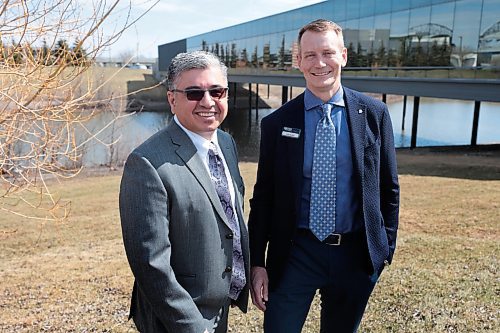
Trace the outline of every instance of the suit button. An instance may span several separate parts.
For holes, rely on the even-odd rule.
[[[233,235],[234,234],[230,233],[226,235],[226,239],[233,239]]]
[[[225,270],[225,272],[231,272],[232,271],[232,267],[231,266],[227,266]]]

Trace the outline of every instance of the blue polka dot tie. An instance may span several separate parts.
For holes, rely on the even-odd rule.
[[[209,167],[211,179],[214,185],[224,211],[233,232],[233,258],[232,263],[233,265],[229,295],[231,299],[236,300],[239,294],[246,284],[246,280],[244,263],[242,251],[240,228],[231,201],[228,180],[225,173],[223,162],[217,151],[215,145],[211,144],[211,148],[208,152]]]
[[[335,126],[331,118],[332,104],[324,104],[322,107],[323,114],[317,125],[315,139],[313,158],[311,194],[310,201],[310,228],[319,240],[323,241],[328,235],[334,231],[335,227],[336,189],[336,133]]]

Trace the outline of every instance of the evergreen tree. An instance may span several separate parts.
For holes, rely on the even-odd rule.
[[[246,48],[243,48],[240,55],[240,59],[246,67],[248,64],[248,54]]]
[[[228,65],[225,55],[225,51],[223,50],[225,50],[223,46],[221,46],[220,49],[220,56],[222,63],[223,61],[225,65],[228,66]]]
[[[257,68],[259,67],[258,60],[258,51],[257,46],[255,46],[254,51],[252,54],[252,58],[251,62],[253,67]]]
[[[39,63],[43,64],[47,66],[52,65],[52,59],[50,50],[47,43],[46,39],[43,39],[42,44],[42,46],[39,51],[38,58]]]
[[[283,69],[285,64],[285,35],[283,35],[280,48],[279,50],[278,61],[278,67],[281,69]]]
[[[396,52],[392,49],[389,49],[387,56],[387,66],[390,67],[394,67],[398,66],[398,56]]]
[[[386,51],[383,41],[382,41],[380,46],[377,52],[376,59],[377,64],[382,67],[383,67],[387,66],[387,62]]]
[[[441,46],[439,49],[439,64],[442,66],[450,66],[451,50],[451,48],[449,44],[448,44],[446,40]]]
[[[402,66],[407,66],[408,64],[408,58],[406,42],[406,37],[405,39],[404,37],[400,39],[399,61],[399,64]]]
[[[78,39],[76,40],[75,40],[74,44],[71,50],[71,56],[73,60],[73,65],[80,66],[81,66],[85,65],[88,60],[88,56],[86,51],[81,44],[81,43]]]
[[[263,64],[264,68],[268,68],[270,65],[271,58],[270,49],[270,44],[268,43],[264,45],[263,50]]]
[[[236,50],[236,43],[232,43],[231,46],[230,62],[230,66],[231,68],[235,68],[236,66],[237,55]]]
[[[352,41],[347,48],[347,67],[359,67],[358,56],[356,50],[355,51]]]
[[[218,42],[216,42],[215,44],[215,48],[214,52],[215,51],[214,53],[219,57],[220,57],[220,47]]]
[[[54,62],[58,64],[65,63],[67,63],[71,61],[71,57],[70,50],[69,46],[66,40],[62,39],[61,39],[57,41],[54,51],[53,49]]]
[[[356,67],[367,67],[366,60],[366,56],[363,55],[363,52],[361,44],[358,41],[357,47],[357,51],[356,51],[358,59],[358,66]]]

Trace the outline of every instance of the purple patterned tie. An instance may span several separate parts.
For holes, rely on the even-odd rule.
[[[212,144],[208,152],[209,164],[211,179],[214,185],[227,218],[230,224],[233,234],[233,249],[231,285],[229,295],[231,299],[236,300],[246,283],[245,271],[241,245],[241,240],[240,229],[231,201],[230,193],[222,159],[218,154],[215,145]]]

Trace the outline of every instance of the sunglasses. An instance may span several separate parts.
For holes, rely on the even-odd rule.
[[[218,88],[202,89],[190,89],[182,90],[174,89],[171,91],[175,92],[184,93],[189,101],[200,101],[204,98],[205,92],[209,92],[209,95],[214,99],[220,100],[226,96],[228,90],[227,86],[226,88],[220,87],[216,87]]]

